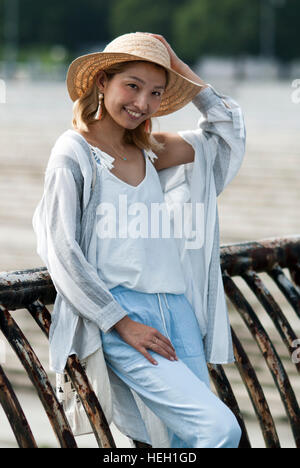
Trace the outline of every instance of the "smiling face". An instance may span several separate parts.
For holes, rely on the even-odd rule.
[[[142,122],[149,118],[156,113],[160,106],[162,97],[166,86],[166,72],[163,68],[147,62],[139,62],[127,65],[123,71],[114,75],[109,79],[103,70],[98,75],[96,82],[100,92],[104,93],[104,101],[105,107],[108,113],[107,117],[113,119],[114,122],[127,129],[132,130],[139,126]]]

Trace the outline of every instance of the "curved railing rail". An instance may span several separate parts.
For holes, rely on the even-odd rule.
[[[300,449],[300,412],[294,389],[279,353],[251,302],[236,284],[234,278],[241,277],[260,303],[260,308],[270,319],[288,353],[296,373],[300,373],[300,352],[296,353],[295,343],[300,345],[300,340],[277,300],[280,292],[294,312],[297,323],[300,317],[300,235],[283,238],[275,238],[252,242],[224,245],[220,249],[222,274],[225,293],[234,309],[250,332],[259,354],[265,362],[274,382],[273,388],[277,390],[283,405],[294,439],[296,447]],[[78,447],[65,414],[46,373],[30,344],[13,318],[11,312],[22,308],[29,312],[47,338],[51,321],[51,314],[46,306],[54,303],[56,292],[46,267],[35,269],[0,273],[0,329],[22,364],[40,398],[60,446],[73,448]],[[241,382],[247,391],[267,448],[280,448],[280,442],[270,407],[255,369],[243,345],[243,339],[231,325],[236,367]],[[117,447],[99,402],[77,357],[73,355],[68,358],[66,371],[76,390],[87,414],[98,445],[102,448]],[[20,448],[38,447],[13,388],[6,375],[5,370],[0,365],[0,401]],[[244,418],[231,384],[222,365],[208,364],[209,373],[219,397],[229,406],[236,416],[242,429],[240,448],[252,448]],[[273,280],[277,293],[272,295],[258,274],[265,273]],[[149,447],[148,445],[134,440],[135,447]],[[290,279],[284,270],[289,272]]]

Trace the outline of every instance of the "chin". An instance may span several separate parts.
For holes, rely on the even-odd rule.
[[[127,121],[125,122],[118,119],[113,119],[118,125],[124,129],[129,130],[135,130],[140,124],[141,123],[137,124],[134,122],[129,122]]]
[[[124,129],[125,128],[127,130],[134,130],[140,126],[142,124],[134,124],[130,125],[126,124],[128,125],[122,125]]]

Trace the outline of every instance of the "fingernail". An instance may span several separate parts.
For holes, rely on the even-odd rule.
[[[158,364],[155,360],[154,363],[156,366]]]
[[[170,360],[172,361],[176,360],[172,357],[170,357]]]

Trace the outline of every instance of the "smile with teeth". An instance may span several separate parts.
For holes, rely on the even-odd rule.
[[[124,108],[128,114],[132,117],[137,118],[139,118],[143,115],[140,113],[138,113],[130,110],[126,108]]]

